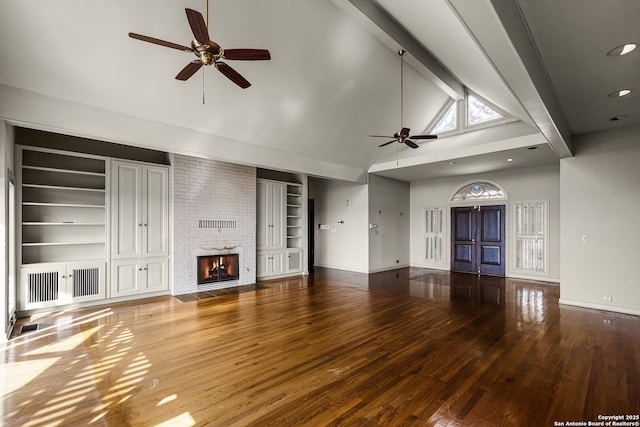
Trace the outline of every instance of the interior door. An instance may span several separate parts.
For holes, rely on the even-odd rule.
[[[478,208],[477,213],[478,218],[477,240],[477,258],[478,272],[484,274],[504,276],[505,272],[505,205],[496,205],[494,206],[482,206]]]
[[[451,215],[452,223],[452,240],[451,271],[473,273],[477,272],[476,234],[476,207],[457,207],[452,209]]]
[[[452,223],[452,240],[451,271],[504,276],[505,272],[505,205],[491,205],[489,206],[459,207],[453,208],[451,213]]]

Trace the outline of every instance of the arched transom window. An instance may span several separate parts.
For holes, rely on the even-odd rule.
[[[454,201],[463,201],[486,200],[493,200],[506,199],[507,197],[503,189],[500,188],[494,184],[484,181],[480,181],[467,184],[460,188],[453,196],[451,200]]]

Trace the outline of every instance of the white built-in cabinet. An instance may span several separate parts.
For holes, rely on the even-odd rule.
[[[285,248],[285,231],[286,227],[285,204],[285,195],[286,187],[284,183],[264,180],[258,180],[257,185],[257,250],[276,250]]]
[[[264,278],[280,276],[303,272],[302,258],[303,254],[302,242],[303,230],[302,205],[302,185],[298,184],[262,179],[257,179],[257,249],[256,270],[258,278]]]
[[[107,229],[108,187],[109,163],[107,158],[40,148],[17,146],[17,154],[19,191],[17,195],[18,216],[20,223],[18,240],[20,244],[19,261],[21,265],[19,295],[20,309],[27,310],[106,298]]]
[[[112,160],[111,221],[111,296],[116,297],[168,290],[168,178],[169,172],[168,167],[138,163],[129,161]]]
[[[18,182],[17,202],[19,227],[18,231],[20,275],[19,282],[19,310],[29,310],[155,292],[166,292],[168,288],[168,226],[169,170],[167,166],[116,160],[111,158],[36,147],[17,146]]]

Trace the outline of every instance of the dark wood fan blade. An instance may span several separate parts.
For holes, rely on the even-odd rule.
[[[393,141],[389,141],[378,146],[379,147],[383,147],[392,143],[396,142],[396,140],[391,140]]]
[[[199,61],[193,61],[186,65],[178,74],[175,78],[178,80],[185,81],[191,77],[194,74],[201,68],[203,64]]]
[[[188,21],[194,36],[197,41],[201,44],[207,46],[209,45],[210,39],[205,21],[201,13],[189,8],[185,8],[186,13]]]
[[[244,89],[248,88],[251,85],[247,80],[231,67],[224,63],[220,62],[216,62],[215,65],[218,70],[228,78],[239,86]]]
[[[410,131],[410,129],[405,127],[403,127],[400,132],[399,135],[402,137],[409,137]]]
[[[230,60],[271,60],[270,52],[264,49],[225,49],[223,57]]]
[[[129,37],[150,43],[156,44],[162,46],[184,51],[191,52],[193,50],[189,47],[170,42],[159,39],[130,32]]]
[[[419,147],[416,143],[409,139],[405,139],[404,142],[404,143],[410,147],[416,149],[414,148],[419,148]]]
[[[370,137],[374,137],[389,138],[394,138],[394,136],[378,135],[369,135]]]
[[[414,136],[410,136],[410,138],[415,139],[421,140],[422,139],[426,140],[427,139],[437,139],[437,135],[412,135]]]

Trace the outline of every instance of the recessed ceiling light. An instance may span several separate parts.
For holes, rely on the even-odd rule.
[[[611,97],[622,97],[627,95],[631,93],[631,90],[629,89],[621,89],[623,90],[618,90],[609,94],[608,96]]]
[[[454,161],[449,161],[448,164],[450,165],[454,165],[457,163]]]
[[[621,115],[610,118],[610,121],[618,121],[626,119],[629,116],[625,115]]]
[[[507,162],[512,162],[513,160],[513,158],[509,158],[508,157]]]
[[[612,57],[625,55],[633,51],[638,47],[638,43],[629,43],[622,45],[615,48],[608,52],[607,55]]]

